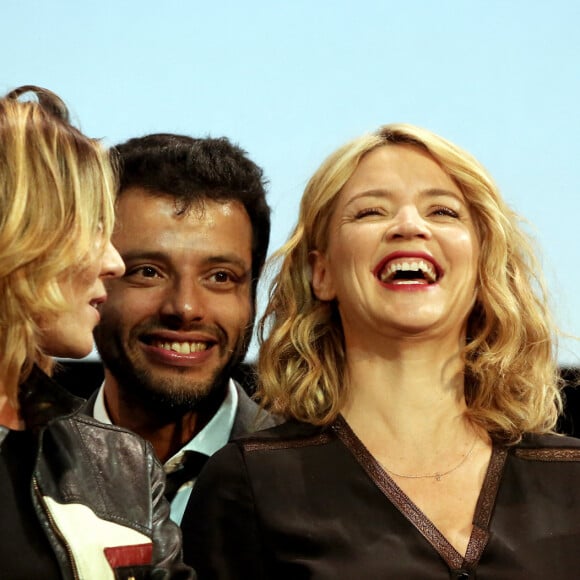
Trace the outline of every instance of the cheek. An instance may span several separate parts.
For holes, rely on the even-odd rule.
[[[463,259],[467,266],[471,266],[474,271],[477,271],[479,256],[479,243],[474,233],[469,231],[456,232],[452,238],[453,242],[452,250],[457,259]]]
[[[343,272],[346,276],[360,271],[365,272],[372,268],[384,254],[384,247],[383,243],[385,232],[385,225],[381,223],[345,226],[330,248],[330,256],[337,269],[337,273]]]
[[[133,300],[125,300],[122,294],[109,293],[107,300],[100,308],[101,321],[99,327],[107,330],[107,332],[118,332],[122,333],[121,328],[128,332],[128,327],[133,326],[136,321],[143,319],[139,312],[143,310],[143,302],[137,298]]]
[[[244,329],[252,322],[252,315],[253,313],[251,297],[249,296],[240,296],[228,306],[224,303],[219,305],[215,315],[219,318],[224,313],[228,313],[227,323],[230,327]]]
[[[86,262],[82,270],[78,271],[74,276],[73,281],[74,286],[77,291],[81,292],[90,288],[96,284],[99,279],[99,277],[101,270],[101,266],[102,260],[100,259],[92,258],[90,261]]]
[[[374,256],[377,249],[380,245],[382,236],[378,228],[364,227],[343,227],[340,232],[329,244],[326,252],[329,268],[333,269],[335,275],[358,266],[364,261],[366,262]]]
[[[473,301],[472,306],[477,300],[479,292],[478,290],[479,284],[479,259],[480,251],[479,244],[475,236],[466,232],[462,235],[458,235],[456,242],[456,247],[457,263],[460,264],[460,268],[463,272],[464,287],[466,292],[469,292]]]
[[[66,302],[70,304],[73,299],[79,294],[82,288],[80,281],[80,274],[76,274],[71,277],[69,276],[60,280],[58,285],[61,293]]]
[[[134,287],[126,284],[122,278],[109,280],[105,285],[108,295],[107,300],[104,306],[105,310],[115,310],[118,314],[124,318],[131,317],[144,313],[158,310],[163,301],[161,292],[159,288],[151,287],[147,288],[143,287]]]
[[[52,316],[48,316],[44,315],[35,318],[35,322],[40,332],[41,338],[41,348],[45,349],[46,343],[50,341],[50,337],[53,332],[53,330],[57,325],[58,321],[58,317],[56,315]]]

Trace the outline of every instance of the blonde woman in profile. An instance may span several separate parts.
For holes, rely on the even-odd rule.
[[[515,214],[507,207],[488,173],[467,153],[437,135],[409,125],[390,125],[348,143],[330,156],[311,179],[303,196],[297,228],[277,256],[281,263],[262,325],[264,338],[259,363],[262,401],[289,419],[287,424],[232,443],[211,459],[197,483],[192,500],[199,517],[191,558],[200,579],[316,579],[390,578],[420,580],[451,578],[476,580],[571,578],[580,565],[580,441],[552,434],[561,405],[552,326],[540,270]]]
[[[37,578],[49,579],[189,578],[193,575],[181,562],[179,530],[168,519],[168,507],[163,497],[163,474],[151,451],[137,436],[113,427],[106,427],[80,414],[82,403],[51,380],[52,356],[83,357],[92,350],[92,331],[99,320],[98,305],[107,299],[102,280],[122,275],[125,267],[109,240],[113,225],[116,178],[106,150],[69,124],[67,109],[57,96],[44,89],[26,85],[0,99],[0,395],[0,501],[3,531],[0,547],[0,577],[13,580]],[[34,100],[22,100],[29,93]]]

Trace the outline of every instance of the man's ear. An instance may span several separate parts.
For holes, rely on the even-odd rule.
[[[312,286],[315,296],[322,301],[332,301],[336,296],[331,275],[327,263],[326,256],[321,252],[317,250],[310,251],[309,257],[312,274]]]

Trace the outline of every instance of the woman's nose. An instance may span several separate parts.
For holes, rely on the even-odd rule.
[[[106,246],[102,259],[100,278],[112,278],[122,276],[125,271],[125,265],[119,253],[109,240]]]
[[[388,239],[405,238],[411,238],[415,237],[428,238],[431,236],[431,232],[426,221],[415,207],[400,208],[390,223],[387,229],[386,235]]]

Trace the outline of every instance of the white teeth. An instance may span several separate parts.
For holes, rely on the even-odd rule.
[[[164,350],[173,351],[182,354],[187,354],[204,351],[208,349],[208,344],[203,342],[157,342],[153,345]]]
[[[410,261],[406,261],[400,262],[396,261],[392,262],[381,272],[380,277],[381,281],[385,282],[393,278],[397,271],[420,271],[429,282],[435,282],[437,278],[435,270],[432,264],[424,260],[414,260]],[[416,282],[407,280],[405,283],[416,283]]]
[[[397,280],[393,282],[395,283],[393,284],[400,285],[416,285],[423,284],[424,282],[417,280]]]

